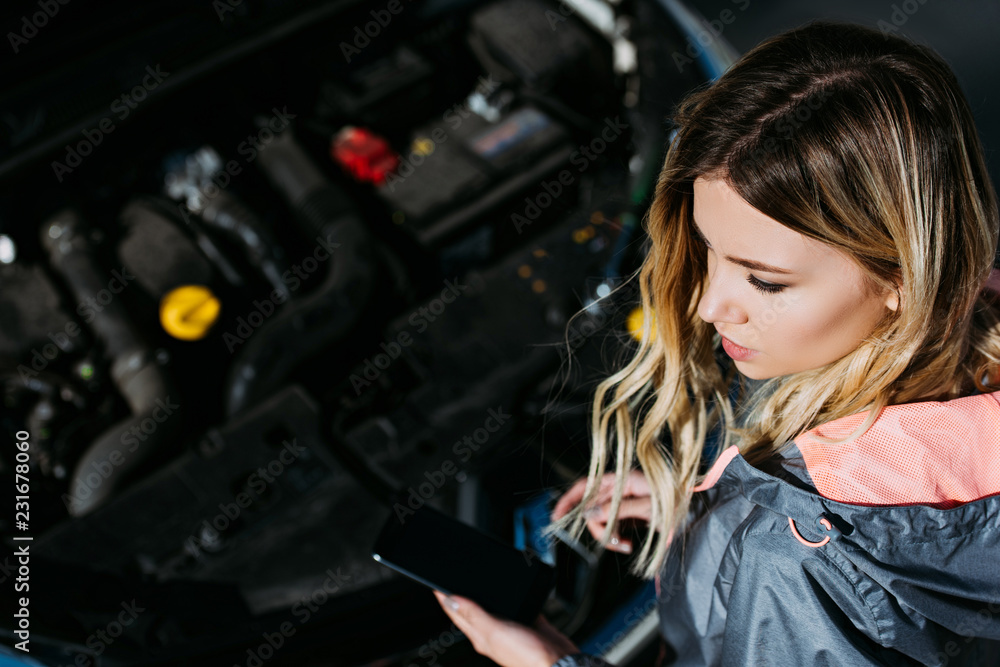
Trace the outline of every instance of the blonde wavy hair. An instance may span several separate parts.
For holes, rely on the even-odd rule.
[[[703,460],[707,434],[720,428],[719,453],[734,443],[752,466],[772,460],[799,434],[825,422],[869,410],[868,418],[846,440],[864,433],[885,406],[920,400],[945,400],[1000,389],[1000,302],[983,289],[995,259],[998,237],[997,203],[972,115],[952,70],[933,50],[862,26],[817,21],[766,40],[751,50],[715,82],[688,95],[677,107],[675,129],[644,223],[650,248],[637,273],[645,318],[641,342],[626,366],[598,384],[591,408],[592,452],[583,501],[547,528],[579,538],[585,527],[584,509],[594,504],[611,456],[616,479],[607,529],[599,544],[605,547],[616,527],[626,476],[638,466],[651,486],[651,529],[631,564],[631,573],[649,580],[660,570],[672,535],[683,526],[690,509],[691,492],[713,460]],[[836,248],[857,261],[869,289],[897,289],[900,301],[853,352],[825,366],[769,379],[749,401],[741,388],[735,415],[729,394],[736,368],[725,371],[715,359],[718,334],[695,310],[707,284],[707,258],[692,229],[693,182],[697,177],[722,178],[753,207],[791,229]]]

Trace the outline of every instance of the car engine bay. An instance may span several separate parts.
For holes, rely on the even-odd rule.
[[[637,288],[614,289],[640,265],[644,251],[642,220],[668,141],[667,114],[683,93],[704,80],[694,67],[679,71],[671,57],[685,42],[660,2],[563,3],[544,0],[255,3],[223,0],[213,3],[154,3],[137,9],[117,2],[58,48],[25,42],[23,70],[5,92],[8,121],[0,133],[0,350],[6,438],[30,434],[32,658],[43,664],[490,664],[458,641],[430,592],[371,560],[370,547],[385,518],[428,504],[552,561],[560,578],[545,614],[567,632],[591,633],[646,584],[626,575],[623,556],[598,554],[592,543],[541,545],[533,541],[556,495],[587,471],[592,389],[632,351]],[[19,460],[4,447],[0,478],[11,489]],[[132,621],[118,637],[99,634],[124,615]],[[20,531],[6,514],[0,522],[6,545]],[[0,628],[6,642],[16,637],[8,615]]]

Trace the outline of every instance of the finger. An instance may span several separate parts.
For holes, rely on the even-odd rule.
[[[605,549],[628,555],[632,553],[633,545],[632,540],[623,537],[617,533],[612,533],[606,545],[603,545]],[[599,535],[595,535],[595,539],[600,543],[603,539],[603,530]]]
[[[565,493],[559,498],[552,512],[552,520],[554,521],[566,514],[571,508],[579,503],[582,499],[586,488],[587,478],[581,478]],[[607,473],[602,480],[602,489],[605,483],[604,479],[610,477]],[[613,481],[613,474],[610,474],[611,481]]]
[[[626,554],[630,554],[632,550],[632,541],[621,537],[619,533],[613,532],[606,547],[607,549]],[[606,523],[594,521],[588,521],[587,525],[594,538],[599,542],[603,540],[607,525]]]
[[[595,519],[588,519],[586,523],[587,527],[594,539],[601,541],[606,530],[606,523]]]
[[[464,616],[462,612],[467,611],[469,607],[456,600],[457,596],[446,596],[444,593],[434,590],[434,594],[445,613],[451,620],[456,628],[469,640],[475,650],[479,652],[483,645],[482,642],[484,636],[481,631]],[[449,597],[454,601],[458,602],[458,609],[453,609],[448,603]]]
[[[453,594],[447,596],[440,591],[434,590],[439,600],[447,610],[451,611],[451,616],[459,617],[469,624],[485,631],[498,624],[504,623],[503,621],[487,611],[471,599]],[[457,605],[457,609],[452,609],[448,603],[448,598]]]
[[[619,521],[623,519],[639,519],[648,523],[650,519],[651,507],[651,500],[646,499],[626,499],[621,502],[619,509]],[[587,526],[594,538],[599,542],[603,540],[609,519],[610,502],[595,511],[595,516],[587,519]],[[619,528],[621,522],[618,522],[605,548],[626,554],[632,553],[635,541],[622,535]]]
[[[481,637],[479,629],[474,626],[463,614],[468,608],[463,609],[463,605],[459,603],[458,609],[454,609],[449,603],[449,597],[455,602],[454,596],[449,596],[435,589],[434,593],[443,611],[453,623],[455,627],[475,645]]]
[[[626,481],[626,488],[625,495],[635,496],[640,497],[645,496],[649,496],[651,492],[648,479],[642,470],[635,469],[630,471]]]
[[[552,512],[552,522],[565,515],[570,509],[581,501],[585,493],[587,478],[581,478],[564,494],[558,500]],[[630,471],[626,477],[623,492],[623,497],[642,497],[651,495],[648,480],[642,470],[635,469]],[[616,477],[616,472],[603,474],[598,490],[595,504],[602,504],[610,500],[613,493]]]
[[[443,593],[435,589],[433,592],[436,599],[447,616],[454,621],[456,620],[457,610],[452,608],[447,601],[447,596]]]
[[[652,511],[652,500],[648,497],[641,498],[623,498],[619,504],[618,513],[618,519],[640,519],[647,522],[650,520]],[[594,508],[588,516],[589,520],[601,523],[607,523],[610,518],[610,501],[608,501],[598,507]]]
[[[635,497],[648,497],[650,494],[650,489],[648,481],[644,473],[640,470],[631,470],[627,474],[624,480],[622,495],[623,498]],[[613,497],[616,477],[614,473],[609,473],[605,475],[598,492],[595,504],[603,504],[609,501]]]

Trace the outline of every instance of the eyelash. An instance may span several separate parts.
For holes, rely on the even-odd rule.
[[[753,288],[762,293],[767,294],[773,294],[781,291],[787,286],[761,281],[751,274],[748,273],[747,280]],[[710,250],[711,248],[706,239],[698,233],[695,234],[700,243]]]
[[[773,294],[781,291],[785,286],[783,285],[763,282],[756,278],[752,275],[748,275],[747,280],[756,290],[766,294]]]

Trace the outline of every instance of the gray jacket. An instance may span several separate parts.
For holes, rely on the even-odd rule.
[[[695,494],[683,538],[674,540],[656,581],[661,634],[678,657],[668,664],[677,666],[926,665],[1000,665],[1000,500],[999,475],[988,472],[1000,468],[1000,393],[922,404],[930,409],[964,406],[950,412],[919,411],[922,422],[897,419],[906,406],[890,406],[875,424],[890,423],[875,443],[880,453],[902,444],[896,491],[907,495],[911,464],[925,467],[913,485],[947,494],[953,477],[969,476],[967,465],[942,466],[916,444],[922,439],[938,452],[973,451],[982,479],[971,486],[995,494],[962,502],[881,504],[834,501],[829,488],[863,497],[893,462],[871,460],[871,467],[828,462],[814,456],[808,466],[797,445],[767,473],[748,464],[732,447],[711,470],[717,480],[708,488]],[[560,659],[553,667],[606,666],[598,656],[579,654]],[[899,433],[903,443],[886,442],[886,433]],[[819,493],[811,474],[823,482],[827,497]],[[911,424],[931,424],[922,432]],[[974,448],[962,439],[974,438]]]

